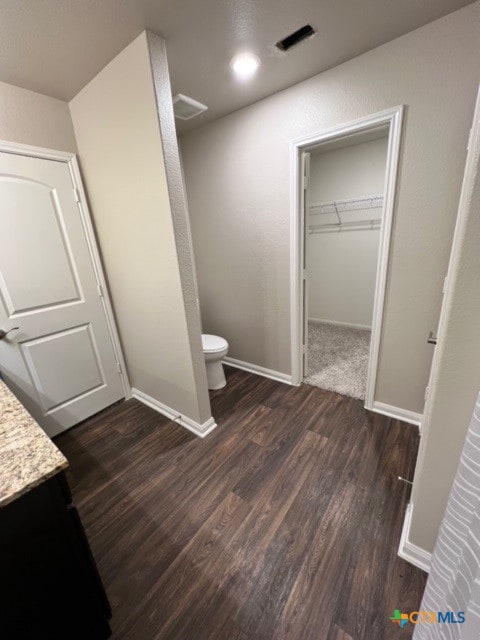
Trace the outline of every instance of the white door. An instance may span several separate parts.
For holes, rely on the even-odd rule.
[[[0,330],[10,332],[0,340],[0,371],[5,381],[47,433],[53,436],[125,396],[102,301],[103,292],[98,283],[68,163],[0,151]]]

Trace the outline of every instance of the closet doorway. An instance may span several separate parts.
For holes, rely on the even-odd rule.
[[[294,380],[363,400],[367,409],[374,409],[374,396],[384,304],[396,177],[400,142],[402,108],[399,107],[292,143],[293,179],[292,226],[292,359]]]

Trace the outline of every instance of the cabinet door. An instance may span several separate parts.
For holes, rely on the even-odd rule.
[[[0,636],[17,640],[96,640],[103,640],[111,635],[108,620],[110,616],[110,608],[76,509],[68,505],[69,491],[63,477],[59,476],[46,482],[0,510],[0,552],[2,559],[2,579],[0,583]]]

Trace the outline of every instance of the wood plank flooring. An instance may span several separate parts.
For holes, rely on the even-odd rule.
[[[389,620],[395,608],[407,611],[418,608],[427,576],[396,556],[407,499],[407,487],[396,476],[412,479],[418,444],[416,427],[364,411],[361,401],[306,385],[292,387],[229,368],[226,389],[212,393],[212,408],[219,427],[203,441],[135,400],[119,403],[58,437],[56,443],[71,462],[67,476],[113,609],[113,638],[123,640],[404,640],[412,636],[413,624],[401,629]]]

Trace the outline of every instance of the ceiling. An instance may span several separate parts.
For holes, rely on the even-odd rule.
[[[145,28],[166,37],[173,91],[183,93],[208,105],[208,111],[190,121],[177,121],[179,131],[185,131],[238,109],[395,38],[470,3],[470,0],[35,0],[0,0],[0,80],[68,101],[117,54]],[[261,67],[253,79],[240,82],[233,77],[228,64],[232,55],[245,50],[254,51],[261,58]],[[311,23],[318,34],[285,54],[275,52],[272,44],[307,23]]]

